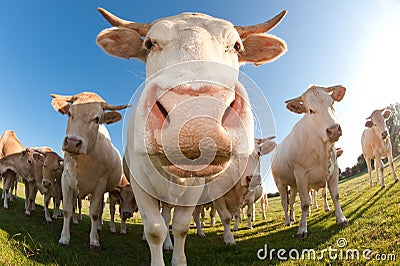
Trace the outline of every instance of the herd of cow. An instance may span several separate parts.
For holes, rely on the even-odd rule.
[[[238,80],[238,68],[245,63],[262,64],[274,61],[286,52],[286,45],[283,40],[266,33],[278,24],[285,15],[285,11],[265,23],[249,26],[234,26],[230,22],[199,13],[185,13],[157,20],[151,23],[136,23],[121,19],[99,7],[100,12],[113,27],[100,32],[97,38],[98,45],[111,55],[123,58],[137,58],[146,63],[146,83],[139,100],[132,112],[126,150],[123,159],[112,143],[105,125],[116,122],[123,118],[118,111],[128,108],[128,105],[112,106],[95,93],[85,92],[72,96],[53,95],[52,106],[56,111],[68,116],[66,134],[62,142],[63,158],[49,147],[25,148],[10,129],[0,137],[0,171],[3,181],[4,209],[8,208],[18,176],[25,182],[25,214],[29,216],[35,205],[35,199],[38,189],[44,196],[45,220],[50,222],[60,216],[60,203],[62,199],[63,225],[59,244],[70,245],[70,219],[77,223],[76,208],[82,198],[90,194],[90,248],[100,250],[98,230],[101,225],[104,193],[109,192],[111,217],[110,230],[115,233],[114,215],[116,202],[120,203],[121,233],[126,233],[125,222],[139,209],[144,227],[144,236],[150,248],[152,265],[163,265],[163,249],[173,249],[172,265],[186,265],[184,245],[192,215],[196,223],[198,235],[205,237],[201,227],[200,214],[205,207],[213,207],[218,212],[224,227],[224,241],[228,244],[235,243],[230,227],[231,219],[236,217],[235,230],[240,216],[240,209],[248,204],[248,228],[252,227],[254,202],[261,197],[266,204],[266,196],[261,189],[260,157],[276,149],[271,168],[280,195],[285,217],[285,224],[289,226],[294,220],[293,204],[298,191],[302,210],[298,237],[307,237],[307,218],[310,206],[310,190],[329,189],[334,205],[337,224],[348,225],[339,203],[338,181],[339,173],[337,158],[342,151],[334,146],[342,134],[342,130],[335,116],[333,104],[342,100],[347,92],[344,86],[327,87],[312,85],[300,97],[286,101],[287,110],[304,115],[284,140],[277,146],[271,138],[255,139],[253,115],[246,90]],[[382,157],[387,157],[396,183],[398,178],[393,167],[390,140],[385,121],[390,115],[390,109],[375,110],[366,122],[367,128],[362,136],[362,147],[372,184],[370,159],[375,159],[375,166],[380,169],[382,188],[384,185]],[[171,216],[171,208],[175,208],[172,221],[173,245],[168,233]],[[48,207],[51,197],[54,201],[54,212],[51,218]],[[226,66],[235,71],[221,71]],[[291,208],[288,214],[288,202]]]

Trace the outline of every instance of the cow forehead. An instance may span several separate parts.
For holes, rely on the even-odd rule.
[[[71,105],[70,109],[73,114],[79,114],[79,116],[93,118],[90,116],[93,116],[95,114],[99,114],[103,113],[102,103],[100,102],[91,102],[79,103],[75,102]]]
[[[324,87],[312,86],[304,93],[303,92],[302,98],[306,104],[306,105],[315,106],[330,106],[332,105],[334,101],[329,93],[326,92]]]
[[[371,116],[370,116],[372,120],[376,121],[380,121],[380,120],[384,121],[384,118],[381,110],[376,110],[372,112]]]
[[[208,15],[200,13],[183,13],[177,15],[160,19],[154,22],[148,33],[148,36],[156,35],[165,39],[171,39],[179,37],[184,38],[188,29],[197,29],[201,28],[205,30],[213,36],[227,37],[223,35],[235,34],[235,38],[240,38],[232,23],[222,19],[212,17]]]

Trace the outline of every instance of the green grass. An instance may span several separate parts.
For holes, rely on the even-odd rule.
[[[377,185],[370,189],[367,173],[339,182],[342,209],[350,224],[346,228],[336,225],[332,201],[328,199],[331,208],[331,212],[324,212],[322,200],[318,194],[319,210],[313,210],[308,220],[309,237],[305,239],[294,238],[298,229],[298,223],[289,227],[285,227],[283,213],[279,197],[270,199],[267,220],[262,221],[258,204],[257,206],[256,221],[252,230],[246,228],[246,220],[240,226],[240,230],[234,233],[237,246],[226,246],[223,241],[223,229],[219,219],[215,228],[205,228],[206,238],[199,238],[192,224],[186,243],[186,254],[189,265],[264,265],[268,264],[297,265],[318,265],[322,264],[343,265],[400,265],[400,183],[393,185],[393,176],[386,166],[385,175],[387,187],[383,190]],[[36,209],[30,218],[24,215],[23,185],[19,183],[18,198],[10,204],[9,210],[0,209],[0,265],[150,265],[150,254],[147,244],[141,240],[142,228],[140,216],[136,214],[127,224],[127,235],[111,234],[109,230],[109,211],[107,206],[105,211],[103,231],[99,234],[103,251],[97,253],[90,252],[89,245],[90,220],[88,216],[88,202],[84,201],[84,217],[78,226],[71,225],[71,239],[70,246],[66,248],[57,245],[62,227],[62,218],[50,224],[45,223],[43,211],[43,196],[38,195]],[[356,249],[361,251],[368,249],[375,254],[395,254],[397,262],[391,261],[366,261],[360,256],[361,260],[341,259],[331,260],[325,251],[323,259],[309,260],[294,260],[280,261],[277,256],[277,249],[286,249],[286,257],[291,249],[296,249],[301,253],[305,249],[314,249],[319,257],[323,249],[339,249],[331,254],[342,254],[346,259],[346,251]],[[267,245],[268,251],[275,249],[272,260],[268,258],[262,261],[257,258],[257,251]],[[345,238],[348,244],[340,250],[337,245],[338,238]],[[165,264],[170,265],[172,252],[164,252]],[[300,204],[296,201],[296,220],[300,219]],[[395,160],[396,172],[400,175],[400,157]]]

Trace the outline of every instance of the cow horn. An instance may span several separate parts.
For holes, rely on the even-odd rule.
[[[276,136],[270,136],[266,138],[269,140],[273,140]]]
[[[112,111],[125,109],[131,106],[129,105],[123,105],[115,106],[105,103],[101,103],[102,105],[103,110],[110,110]]]
[[[290,102],[297,101],[301,101],[301,97],[297,97],[297,98],[286,100],[284,103],[286,104]]]
[[[238,32],[240,37],[243,39],[247,38],[249,35],[254,34],[263,33],[267,32],[275,27],[283,18],[287,12],[288,11],[284,10],[282,12],[277,15],[273,18],[266,22],[259,24],[248,26],[235,26],[235,28]]]
[[[134,30],[141,36],[146,36],[147,33],[151,26],[151,24],[149,23],[137,23],[121,19],[104,9],[99,7],[98,9],[97,9],[106,20],[113,26],[118,27],[122,27]]]
[[[71,104],[74,100],[74,96],[66,96],[55,94],[50,94],[51,97],[56,99],[56,98],[61,100],[65,100],[67,102],[71,102]]]

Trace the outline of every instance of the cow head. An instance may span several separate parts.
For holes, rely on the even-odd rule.
[[[31,151],[28,149],[26,149],[22,151],[17,153],[10,154],[0,159],[0,176],[8,170],[10,170],[27,180],[33,180],[34,174],[33,157]]]
[[[336,121],[333,105],[335,101],[340,102],[343,98],[347,89],[341,85],[330,87],[322,87],[313,85],[304,93],[299,97],[285,102],[288,109],[293,112],[300,114],[304,113],[309,122],[308,126],[320,136],[324,142],[336,142],[342,134],[341,126]]]
[[[284,16],[283,12],[269,21],[258,25],[244,27],[232,25],[230,22],[199,13],[185,13],[157,20],[151,23],[135,23],[121,19],[100,8],[100,13],[115,27],[104,30],[97,36],[97,43],[109,54],[123,58],[136,58],[146,62],[146,84],[136,109],[137,115],[136,128],[144,127],[144,144],[140,149],[155,157],[168,173],[181,177],[188,177],[192,176],[205,177],[215,176],[225,170],[232,155],[237,153],[250,154],[253,148],[253,120],[246,91],[238,81],[238,70],[240,65],[249,62],[258,65],[273,61],[287,51],[285,41],[265,33],[277,25]]]
[[[386,125],[386,121],[391,115],[391,110],[389,109],[383,108],[385,109],[377,110],[373,111],[371,115],[367,119],[365,126],[369,128],[373,128],[378,136],[380,136],[384,141],[389,135],[388,130]]]
[[[255,147],[253,152],[250,156],[246,168],[245,173],[241,180],[243,186],[249,186],[249,190],[252,190],[262,183],[262,179],[260,171],[260,160],[262,156],[268,154],[273,151],[276,147],[276,143],[272,140],[276,137],[274,136],[266,138],[254,138]]]
[[[37,153],[33,155],[33,156],[36,161],[41,163],[43,168],[42,174],[43,174],[42,184],[45,188],[49,187],[56,182],[56,179],[60,177],[62,173],[63,169],[63,159],[56,153],[52,151],[48,152],[39,154]]]
[[[73,96],[64,96],[52,94],[50,95],[54,98],[52,101],[52,105],[54,109],[64,115],[68,115],[68,120],[66,134],[62,146],[63,151],[73,154],[87,154],[94,145],[97,139],[99,130],[101,124],[110,124],[121,120],[122,116],[115,110],[121,110],[127,108],[127,105],[113,106],[106,103],[101,97],[94,93],[88,92],[84,92]]]

